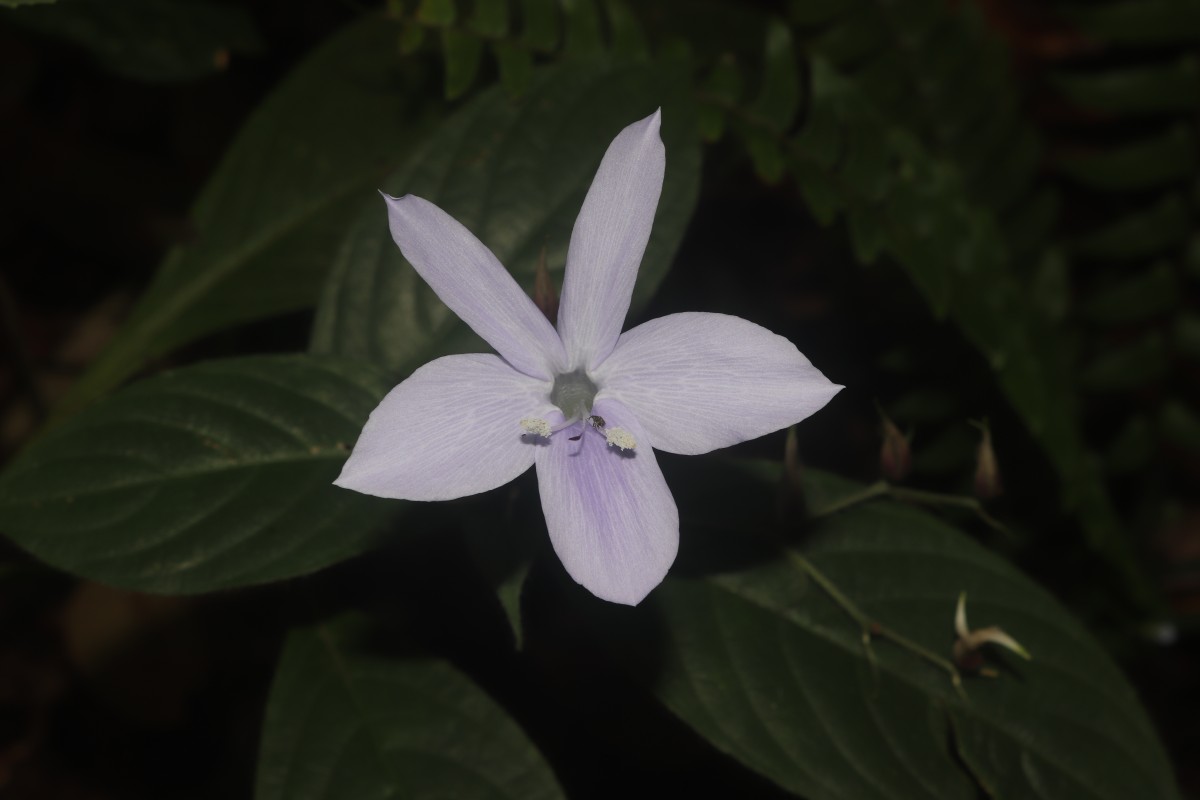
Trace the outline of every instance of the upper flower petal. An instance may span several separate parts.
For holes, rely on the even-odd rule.
[[[647,440],[634,414],[621,403],[612,399],[594,404],[593,412],[603,417],[609,426],[625,428],[637,442],[636,449],[622,452],[607,444],[599,431],[587,430],[579,441],[571,441],[564,430],[553,436],[548,446],[537,447],[536,462],[541,502],[552,544],[569,575],[599,598],[635,606],[662,580],[677,554],[679,529],[678,511]]]
[[[546,400],[549,385],[520,373],[493,354],[450,355],[427,363],[392,390],[372,413],[335,485],[376,496],[412,500],[446,500],[483,492],[511,481],[531,466],[537,446],[523,441],[520,418],[549,414],[553,409]]]
[[[656,113],[623,129],[611,143],[599,167],[574,226],[570,242],[557,326],[573,368],[590,368],[600,363],[612,350],[620,334],[661,192],[665,168],[665,149],[659,135],[660,113]]]
[[[383,195],[387,203],[391,234],[405,257],[445,304],[512,365],[527,375],[547,379],[565,366],[565,350],[554,328],[490,250],[459,222],[434,204],[412,195],[396,198]]]
[[[593,375],[602,388],[598,398],[617,397],[632,409],[656,448],[677,454],[696,455],[757,437],[799,422],[824,406],[842,388],[826,379],[790,341],[744,319],[722,314],[694,312],[669,315],[643,324],[623,334],[612,354]]]

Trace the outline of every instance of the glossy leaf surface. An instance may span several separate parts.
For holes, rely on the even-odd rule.
[[[385,517],[402,507],[332,486],[370,411],[391,386],[390,379],[372,367],[331,358],[288,356],[216,361],[163,374],[119,392],[44,435],[0,476],[0,531],[41,559],[61,569],[106,583],[155,593],[197,593],[303,575],[356,554],[372,544]]]

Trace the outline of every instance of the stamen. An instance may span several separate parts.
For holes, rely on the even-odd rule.
[[[604,428],[604,433],[607,443],[622,450],[632,450],[636,448],[636,441],[632,434],[620,427]]]
[[[520,420],[520,424],[526,433],[543,438],[549,438],[552,432],[550,424],[546,420],[538,418],[524,418]]]

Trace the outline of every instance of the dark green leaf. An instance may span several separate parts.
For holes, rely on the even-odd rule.
[[[1196,97],[1200,95],[1200,63],[1194,58],[1189,57],[1176,62],[1140,67],[1133,67],[1092,74],[1060,74],[1054,80],[1055,85],[1068,99],[1082,107],[1093,110],[1125,114],[1153,114],[1194,110]]]
[[[564,48],[567,54],[576,58],[592,58],[601,54],[604,49],[600,15],[596,0],[560,0],[564,16],[565,32]]]
[[[634,306],[644,303],[665,274],[691,213],[698,186],[699,158],[696,130],[682,76],[675,70],[654,64],[620,65],[578,63],[539,70],[526,94],[514,101],[498,88],[485,92],[438,128],[401,171],[387,180],[386,190],[393,195],[412,193],[436,203],[478,235],[527,289],[531,287],[539,255],[545,246],[550,274],[560,284],[571,229],[600,159],[615,133],[662,105],[667,168],[662,197],[635,291]],[[382,202],[372,198],[349,234],[317,313],[313,350],[363,357],[402,375],[437,354],[487,349],[444,306],[404,260],[391,239]]]
[[[791,32],[782,22],[771,20],[767,27],[764,49],[764,66],[761,86],[757,96],[751,106],[751,111],[758,116],[772,129],[779,132],[786,131],[792,124],[799,109],[800,99],[799,72]]]
[[[527,561],[522,563],[509,575],[503,580],[497,588],[497,594],[513,634],[515,647],[519,652],[523,647],[524,624],[521,609],[521,598],[532,563]]]
[[[772,134],[759,128],[747,126],[739,126],[739,131],[758,177],[767,184],[778,183],[784,175],[786,166],[781,145],[777,138]]]
[[[664,704],[715,747],[783,787],[812,800],[855,798],[1006,798],[1075,800],[1178,797],[1169,763],[1131,687],[1090,635],[1050,596],[1009,565],[958,532],[912,508],[877,500],[820,520],[801,556],[781,556],[760,565],[704,579],[671,579],[652,596],[668,636],[653,688]],[[956,599],[965,590],[970,628],[999,625],[1032,653],[1032,661],[1024,662],[1004,650],[987,654],[999,677],[963,677],[965,698],[955,690],[949,671]],[[813,508],[860,488],[807,472],[806,487]],[[828,579],[861,616],[857,621],[817,579]],[[893,633],[939,660],[940,664],[896,643]],[[870,636],[869,622],[881,623],[888,633]]]
[[[453,100],[465,93],[473,84],[482,60],[483,42],[477,35],[448,28],[442,31],[442,47],[445,70],[445,94],[447,99]]]
[[[37,5],[45,5],[57,2],[57,0],[0,0],[0,7],[14,8],[22,6]]]
[[[1103,228],[1076,241],[1072,247],[1077,254],[1100,260],[1119,260],[1134,259],[1153,255],[1185,241],[1192,230],[1192,220],[1186,203],[1179,195],[1169,195],[1151,207],[1135,212],[1106,224]]]
[[[1055,323],[1062,321],[1066,316],[1072,302],[1072,291],[1069,261],[1060,250],[1051,249],[1044,252],[1033,274],[1032,300],[1046,318]]]
[[[717,60],[703,85],[702,94],[704,102],[697,110],[702,136],[708,141],[717,141],[724,133],[727,122],[727,113],[740,99],[742,91],[742,75],[736,59],[732,55],[726,54]]]
[[[545,760],[513,720],[472,681],[445,661],[426,656],[385,657],[373,652],[357,619],[290,634],[272,685],[262,737],[255,800],[356,800],[362,798],[559,800],[564,796]]]
[[[796,184],[805,203],[815,219],[823,226],[830,226],[844,209],[845,197],[839,186],[835,177],[828,171],[815,167],[809,160],[796,158],[790,160],[789,165]]]
[[[825,221],[833,209],[848,216],[857,253],[866,258],[885,251],[902,266],[937,314],[948,314],[959,326],[968,341],[988,359],[1006,396],[1054,463],[1063,480],[1068,506],[1079,513],[1090,543],[1122,575],[1130,596],[1140,607],[1153,608],[1159,601],[1157,592],[1143,574],[1120,527],[1095,463],[1083,444],[1062,336],[1047,323],[1050,316],[1029,303],[1023,276],[1018,277],[1004,237],[988,204],[973,202],[955,163],[932,152],[865,99],[854,77],[841,75],[823,60],[811,60],[811,104],[802,129],[792,138],[787,157],[803,195],[813,203],[813,213]],[[1181,199],[1173,198],[1171,237],[1186,233],[1186,216]],[[1145,237],[1118,240],[1113,247],[1143,244]]]
[[[1180,288],[1170,264],[1163,263],[1108,285],[1087,298],[1081,305],[1082,314],[1091,321],[1108,325],[1141,321],[1155,317],[1174,307],[1180,300]]]
[[[1197,141],[1194,133],[1189,126],[1174,126],[1165,133],[1112,149],[1094,153],[1064,156],[1059,159],[1058,164],[1060,170],[1084,186],[1109,191],[1122,191],[1148,188],[1187,180],[1194,174],[1198,164]]]
[[[473,11],[468,21],[468,27],[477,34],[484,37],[496,39],[503,37],[508,33],[508,5],[507,0],[475,0]]]
[[[237,6],[189,0],[72,0],[49,8],[33,8],[4,17],[5,21],[72,42],[90,51],[104,67],[119,75],[149,82],[164,82],[196,79],[224,69],[231,53],[255,53],[262,47],[248,10]]]
[[[371,17],[351,25],[306,59],[252,115],[199,197],[191,217],[199,235],[193,243],[174,249],[112,343],[62,403],[60,414],[74,412],[107,392],[154,358],[180,345],[222,328],[313,304],[351,219],[393,164],[405,156],[405,146],[426,118],[415,94],[406,94],[392,81],[396,74],[411,82],[423,79],[419,70],[391,71],[398,28]]]
[[[837,21],[812,38],[810,47],[835,65],[842,67],[865,62],[876,53],[884,50],[889,40],[886,20],[877,13],[844,13]]]
[[[610,35],[610,49],[614,57],[630,60],[649,56],[650,49],[646,34],[637,18],[627,4],[621,0],[606,0],[605,6],[608,12]]]
[[[714,66],[705,84],[705,92],[709,94],[717,101],[725,105],[735,105],[741,98],[743,87],[742,71],[733,55],[726,54],[719,59]]]
[[[1169,361],[1166,343],[1160,333],[1153,332],[1140,339],[1120,346],[1107,348],[1087,365],[1081,376],[1081,383],[1085,388],[1095,391],[1126,391],[1139,388],[1150,382],[1161,379],[1166,373]]]
[[[454,24],[457,17],[456,0],[419,0],[415,18],[421,23],[431,27],[448,27]]]
[[[558,47],[560,39],[560,20],[557,0],[521,0],[522,42],[532,50],[544,52],[551,51]]]
[[[1089,3],[1056,8],[1054,14],[1076,24],[1085,35],[1101,39],[1105,43],[1140,45],[1193,42],[1200,41],[1200,6],[1190,0],[1118,0],[1117,2]]]
[[[506,42],[496,42],[493,46],[493,52],[497,60],[501,82],[507,92],[514,97],[518,97],[526,92],[533,78],[534,66],[531,52],[518,44]]]
[[[327,357],[289,356],[216,361],[175,371],[136,384],[95,405],[37,440],[0,477],[0,532],[55,567],[109,584],[158,593],[194,593],[271,581],[309,573],[365,550],[386,515],[400,506],[332,486],[367,416],[393,383],[375,368]]]
[[[853,13],[866,4],[857,0],[791,0],[788,4],[788,19],[797,26],[822,26],[843,13]]]
[[[411,55],[417,52],[425,41],[427,28],[415,22],[404,22],[399,33],[398,52],[402,55]]]

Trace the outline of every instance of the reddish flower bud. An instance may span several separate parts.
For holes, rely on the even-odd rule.
[[[912,463],[911,447],[908,439],[888,417],[880,410],[882,441],[880,453],[880,467],[883,475],[888,481],[899,482],[904,480],[910,472]]]

